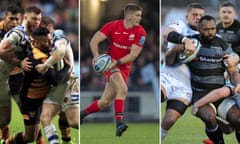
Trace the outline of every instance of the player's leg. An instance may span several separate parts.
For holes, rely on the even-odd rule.
[[[41,129],[40,128],[38,135],[36,139],[36,144],[45,144],[45,141],[43,136],[42,133]]]
[[[168,132],[178,119],[183,115],[187,108],[192,98],[192,92],[190,84],[188,85],[179,80],[174,77],[170,75],[165,73],[161,73],[161,81],[160,79],[162,93],[164,94],[167,100],[166,107],[166,111],[164,115],[163,116],[161,124],[161,140],[162,140],[167,136]]]
[[[80,87],[79,80],[76,78],[70,78],[69,84],[67,88],[66,87],[64,102],[64,106],[63,111],[65,111],[65,115],[63,116],[66,116],[67,122],[68,123],[70,127],[77,129],[79,128],[79,106],[80,108],[79,101],[79,97]]]
[[[163,117],[161,125],[161,140],[163,140],[166,136],[171,127],[172,127],[179,118],[183,115],[187,108],[188,104],[184,103],[183,100],[175,99],[171,99],[167,101],[166,110],[166,111]]]
[[[198,117],[205,123],[205,127],[206,127],[205,131],[207,135],[214,143],[219,144],[224,144],[223,134],[218,124],[217,123],[216,116],[216,112],[213,107],[214,106],[209,105],[205,105],[205,106],[200,107],[196,115]]]
[[[20,108],[24,119],[25,132],[20,132],[10,137],[6,140],[6,144],[10,144],[15,143],[23,144],[30,143],[35,141],[39,133],[40,129],[40,116],[42,107],[41,107],[43,99],[34,99],[25,98],[21,99],[22,104]]]
[[[125,81],[124,76],[124,71],[120,72],[116,72],[111,75],[109,81],[109,85],[112,85],[116,91],[116,95],[114,103],[115,117],[117,130],[116,128],[116,136],[121,136],[123,132],[127,130],[128,126],[123,120],[124,118],[124,112],[125,100],[128,90],[128,88]]]
[[[9,134],[9,128],[8,126],[10,122],[11,118],[11,97],[7,95],[8,96],[1,95],[0,101],[1,101],[0,104],[0,116],[1,114],[0,120],[1,136],[2,139],[4,139],[8,138]],[[4,99],[3,102],[2,100],[1,102],[2,98],[7,99],[5,98],[9,99],[5,101]],[[4,104],[4,101],[6,102]]]
[[[67,116],[66,118],[65,112],[60,112],[59,117],[58,123],[60,131],[61,131],[61,135],[62,143],[65,144],[70,144],[72,143],[71,138],[71,128],[68,123]],[[79,114],[79,111],[78,112]]]
[[[235,103],[230,109],[229,107],[229,109],[226,116],[227,121],[230,122],[231,126],[235,129],[236,140],[237,138],[238,143],[240,143],[240,110],[238,104],[236,104],[236,102],[239,102],[239,98],[238,96],[237,101],[231,100],[229,98],[229,103],[232,103],[230,102]],[[229,104],[231,105],[233,104]]]
[[[82,122],[83,119],[87,116],[92,113],[98,112],[107,108],[108,108],[114,99],[116,94],[115,89],[112,84],[111,86],[108,81],[105,86],[105,88],[103,94],[100,99],[93,102],[84,109],[81,111],[80,116],[80,121]]]
[[[41,119],[41,123],[44,129],[45,134],[48,140],[48,141],[50,144],[59,143],[59,140],[56,128],[52,122],[53,119],[57,114],[60,110],[61,109],[60,105],[56,105],[58,104],[44,102],[42,108]]]

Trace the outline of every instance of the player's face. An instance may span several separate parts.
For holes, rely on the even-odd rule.
[[[133,26],[135,26],[139,25],[140,22],[142,18],[142,11],[137,11],[133,12],[130,16],[130,19]]]
[[[192,25],[193,26],[198,27],[198,23],[200,19],[204,14],[204,10],[202,9],[194,8],[192,9],[187,13],[186,17],[188,24]]]
[[[214,39],[216,35],[216,23],[212,20],[209,21],[205,20],[203,22],[202,20],[202,25],[199,29],[202,39],[203,38],[210,41]]]
[[[41,20],[42,14],[28,13],[26,15],[27,23],[28,31],[32,32],[37,28],[39,27]]]
[[[20,24],[21,24],[22,19],[22,15],[23,14],[19,13],[14,14],[10,12],[7,12],[5,17],[4,18],[4,23],[6,27],[6,31],[8,31],[13,28]]]
[[[44,51],[50,51],[51,47],[51,36],[49,33],[47,36],[43,36],[36,41],[39,43],[39,48],[43,50]]]
[[[235,11],[233,7],[222,7],[221,9],[220,7],[219,13],[221,22],[223,22],[225,24],[229,24],[233,23],[235,15]]]

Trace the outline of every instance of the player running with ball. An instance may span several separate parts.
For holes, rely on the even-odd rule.
[[[90,42],[91,51],[93,55],[93,64],[99,54],[99,50],[98,46],[100,43],[110,37],[110,45],[107,53],[111,56],[112,62],[108,68],[104,73],[106,79],[106,83],[104,91],[100,99],[93,102],[80,113],[81,120],[88,115],[92,113],[98,112],[105,109],[110,106],[113,101],[114,101],[115,118],[117,123],[116,128],[116,136],[121,136],[123,132],[127,130],[128,126],[123,120],[124,115],[124,106],[125,100],[128,90],[126,82],[129,76],[132,62],[138,57],[141,51],[145,41],[146,33],[143,27],[139,24],[142,18],[142,9],[140,6],[131,3],[126,5],[124,9],[124,20],[117,20],[109,22],[103,26],[100,30],[95,33]]]

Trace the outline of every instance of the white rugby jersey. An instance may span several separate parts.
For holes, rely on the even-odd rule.
[[[74,61],[73,52],[70,41],[67,37],[63,31],[63,30],[60,29],[56,29],[53,33],[53,52],[57,50],[62,51],[64,51],[65,54],[63,58],[68,60],[70,64],[70,72],[74,72],[74,68],[73,70],[74,65]]]
[[[190,79],[190,72],[186,64],[181,64],[181,65],[173,67],[174,66],[169,66],[165,65],[161,70],[161,72],[163,72],[167,73],[171,75],[180,81],[184,83],[190,87],[191,86]],[[180,33],[185,36],[189,36],[191,35],[198,34],[199,32],[192,29],[191,27],[181,20],[178,20],[174,22],[168,27],[174,28],[178,33]],[[169,42],[167,46],[167,51],[171,50],[176,44],[172,43]]]

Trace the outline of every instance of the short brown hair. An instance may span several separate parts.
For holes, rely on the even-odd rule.
[[[231,7],[235,9],[235,5],[230,1],[223,1],[225,2],[221,3],[219,8],[226,7]]]
[[[41,20],[41,24],[39,25],[44,26],[49,26],[47,25],[52,24],[54,27],[55,23],[53,20],[52,18],[51,20],[51,18],[47,16],[43,16]]]
[[[188,12],[192,10],[193,9],[203,9],[204,11],[204,9],[200,3],[192,3],[188,5],[186,9],[186,12]]]
[[[30,6],[25,9],[25,13],[30,13],[41,14],[42,13],[41,9],[37,8],[39,7],[34,6]]]
[[[140,6],[136,4],[132,3],[129,3],[125,5],[124,10],[124,15],[126,15],[126,13],[130,12],[141,11],[144,9]]]

